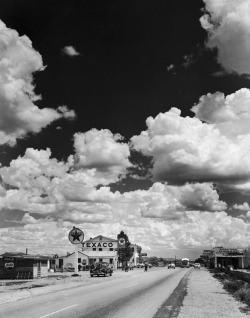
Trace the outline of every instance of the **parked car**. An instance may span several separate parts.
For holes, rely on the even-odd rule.
[[[172,268],[175,269],[175,264],[174,263],[170,263],[169,265],[168,263],[168,269]]]
[[[75,269],[72,264],[73,263],[67,263],[64,268],[64,271],[70,272],[74,272],[75,270]]]
[[[90,276],[93,277],[95,275],[99,277],[100,276],[105,276],[109,275],[112,276],[113,270],[109,263],[105,262],[99,262],[94,265],[94,268],[91,268],[90,271]]]
[[[149,268],[152,268],[153,265],[150,263],[148,265]]]
[[[196,268],[200,269],[201,265],[200,267],[200,263],[194,263],[194,268]]]
[[[137,268],[144,268],[144,263],[138,263],[137,266]]]

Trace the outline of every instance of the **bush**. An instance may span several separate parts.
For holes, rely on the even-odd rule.
[[[228,290],[230,292],[234,293],[245,286],[245,282],[240,280],[225,280],[224,283],[224,288]]]
[[[246,287],[244,287],[240,288],[238,291],[234,292],[236,293],[234,294],[237,299],[244,302],[250,307],[250,289]]]

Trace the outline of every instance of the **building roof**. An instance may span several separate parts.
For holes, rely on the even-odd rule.
[[[85,241],[84,242],[98,241],[102,241],[102,240],[104,241],[117,242],[117,239],[113,239],[100,235],[99,235],[95,237]]]
[[[38,255],[32,255],[24,253],[18,252],[17,253],[13,252],[7,252],[1,255],[0,256],[0,257],[4,258],[2,257],[12,257],[22,259],[44,259],[42,260],[46,259],[46,260],[51,258],[50,256],[42,255],[36,254]]]

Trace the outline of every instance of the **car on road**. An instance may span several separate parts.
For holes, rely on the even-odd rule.
[[[96,276],[104,276],[104,277],[108,275],[112,276],[113,272],[113,268],[111,267],[109,263],[105,262],[97,262],[99,263],[95,263],[94,267],[90,269],[90,275],[91,277]]]
[[[194,268],[196,268],[200,269],[201,266],[200,263],[194,263]]]
[[[168,269],[172,268],[175,269],[175,264],[174,263],[170,263],[169,265],[168,263]]]
[[[144,268],[144,263],[138,263],[137,266],[137,268]]]
[[[150,263],[148,265],[149,268],[152,268],[153,265]]]

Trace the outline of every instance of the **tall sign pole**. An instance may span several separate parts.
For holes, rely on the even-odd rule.
[[[78,244],[82,243],[82,242],[84,238],[84,234],[79,228],[73,227],[73,229],[69,232],[68,237],[70,242],[75,245],[75,260],[74,264],[75,270],[75,274],[78,275]]]

